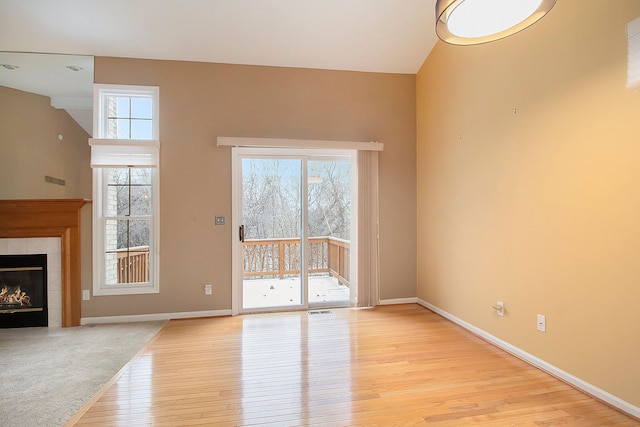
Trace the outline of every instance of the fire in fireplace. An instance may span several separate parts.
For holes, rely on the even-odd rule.
[[[10,255],[0,256],[0,328],[43,326],[48,326],[47,299],[47,254],[31,254],[29,255]]]

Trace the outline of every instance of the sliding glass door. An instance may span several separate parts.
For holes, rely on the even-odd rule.
[[[277,311],[324,307],[349,306],[351,291],[349,280],[350,263],[351,199],[353,181],[352,158],[348,152],[315,152],[311,150],[293,150],[234,148],[234,224],[238,233],[234,251],[234,290],[236,311],[240,313],[248,312]]]

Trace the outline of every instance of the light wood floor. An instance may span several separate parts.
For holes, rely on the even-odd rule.
[[[79,426],[199,425],[220,426],[280,426],[315,425],[406,426],[410,425],[453,426],[481,425],[486,426],[613,426],[639,426],[638,422],[489,344],[433,313],[417,305],[401,305],[362,310],[337,309],[328,314],[309,314],[305,312],[170,321],[158,335],[91,404],[72,419]]]

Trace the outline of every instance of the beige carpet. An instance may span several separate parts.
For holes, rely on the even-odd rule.
[[[143,347],[164,325],[165,321],[107,324],[69,328],[34,328],[0,329],[0,425],[8,427],[62,426],[72,416]]]

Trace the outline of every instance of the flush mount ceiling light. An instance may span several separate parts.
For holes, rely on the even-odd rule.
[[[500,39],[521,31],[539,20],[555,6],[556,0],[436,0],[436,33],[440,39],[450,44],[465,45],[480,44]]]

